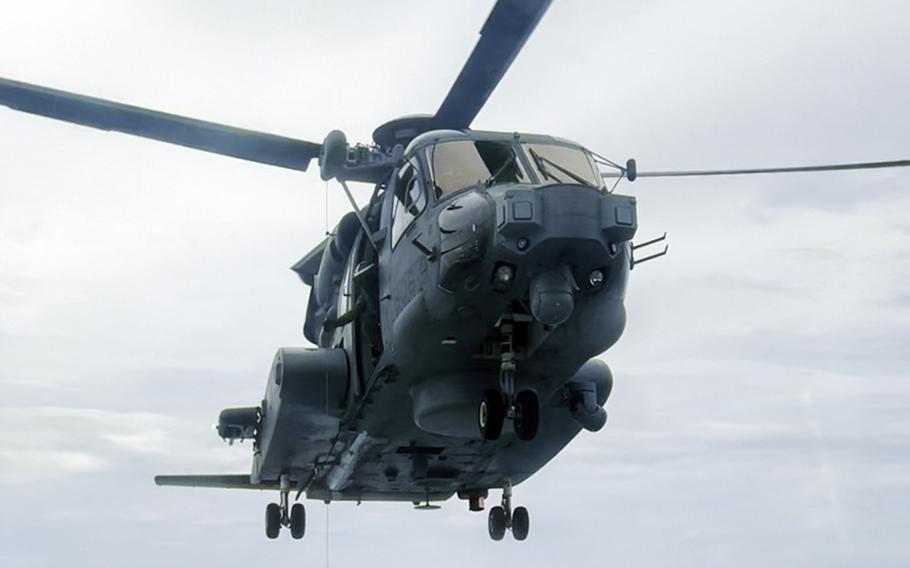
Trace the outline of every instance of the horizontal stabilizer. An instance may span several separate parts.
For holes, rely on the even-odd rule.
[[[264,481],[258,484],[253,484],[249,474],[224,474],[222,475],[160,475],[155,477],[155,483],[160,486],[204,487],[211,488],[239,489],[268,490],[279,489],[279,483]]]

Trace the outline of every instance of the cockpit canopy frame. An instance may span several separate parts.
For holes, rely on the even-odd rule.
[[[428,187],[434,188],[435,198],[442,199],[466,189],[483,184],[490,186],[503,183],[534,186],[556,184],[580,184],[604,191],[604,182],[596,167],[592,154],[584,147],[571,141],[551,136],[531,134],[475,131],[438,130],[422,134],[413,139],[403,153],[406,160],[419,160]]]

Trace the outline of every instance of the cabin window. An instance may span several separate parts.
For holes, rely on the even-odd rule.
[[[406,231],[413,221],[424,209],[427,203],[427,197],[420,179],[419,170],[414,162],[409,162],[400,170],[395,186],[392,226],[392,247],[396,246],[401,237]]]
[[[483,140],[479,141],[469,140],[459,140],[448,142],[442,142],[431,147],[428,152],[428,160],[431,166],[431,173],[437,198],[463,189],[481,184],[492,185],[506,183],[529,184],[530,180],[510,141]]]
[[[576,147],[553,144],[526,143],[522,145],[542,184],[560,183],[585,185],[598,189],[603,188],[603,180],[594,165],[593,161],[588,153]]]

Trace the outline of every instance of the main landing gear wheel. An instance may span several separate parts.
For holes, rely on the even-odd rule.
[[[270,539],[274,539],[278,537],[281,526],[281,511],[279,505],[275,503],[269,503],[266,508],[265,516],[266,532],[266,536]]]
[[[306,526],[306,512],[303,504],[299,503],[295,503],[291,508],[290,517],[290,530],[291,534],[294,539],[300,539],[304,537]]]
[[[488,529],[490,537],[495,541],[499,541],[503,539],[507,528],[508,520],[505,509],[501,506],[495,506],[490,509],[488,517]]]
[[[540,408],[538,396],[534,391],[525,390],[518,393],[515,401],[513,422],[514,428],[519,439],[527,441],[534,439],[538,431],[540,416]]]
[[[493,390],[484,391],[484,396],[478,408],[478,424],[482,437],[487,440],[493,440],[498,439],[501,433],[506,414],[506,407],[501,394]]]
[[[306,514],[304,505],[296,502],[293,506],[289,506],[289,495],[291,487],[291,482],[288,474],[282,474],[279,479],[280,487],[280,503],[271,503],[267,505],[265,514],[266,536],[270,539],[277,539],[282,526],[290,529],[291,535],[295,540],[304,537],[306,525]]]
[[[510,481],[506,481],[504,486],[501,505],[491,508],[488,517],[488,531],[491,538],[496,541],[502,540],[506,531],[510,530],[516,540],[522,541],[527,538],[529,530],[529,513],[525,507],[519,506],[513,510],[511,505],[512,489]]]
[[[512,533],[514,538],[519,541],[522,541],[526,539],[529,531],[529,514],[527,509],[522,506],[518,506],[514,511],[512,515],[511,524]]]

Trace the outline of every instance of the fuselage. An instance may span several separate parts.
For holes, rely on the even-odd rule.
[[[348,372],[343,404],[336,413],[337,431],[332,437],[282,434],[272,448],[262,448],[254,467],[254,479],[272,480],[285,473],[307,487],[307,496],[320,499],[435,499],[523,481],[555,455],[580,431],[578,389],[589,388],[599,406],[606,400],[612,380],[604,364],[584,364],[617,342],[625,325],[624,297],[630,266],[630,241],[636,230],[635,198],[607,193],[588,152],[574,143],[546,136],[450,131],[423,133],[410,144],[399,167],[362,212],[373,234],[367,236],[351,213],[309,263],[312,286],[306,334],[324,350],[344,350]],[[535,439],[518,442],[507,427],[499,439],[486,441],[477,433],[478,400],[501,385],[504,358],[514,365],[514,389],[534,392],[540,403],[540,427]]]

